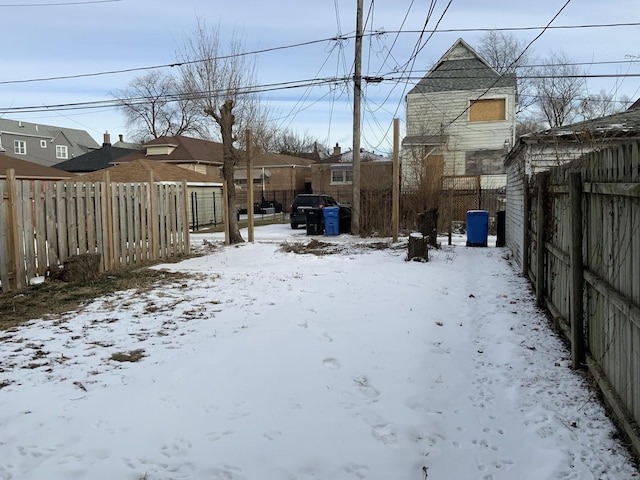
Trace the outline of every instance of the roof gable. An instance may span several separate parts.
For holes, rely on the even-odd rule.
[[[223,164],[223,144],[211,141],[182,136],[173,136],[171,137],[159,137],[143,144],[142,151],[138,151],[118,158],[116,163],[121,163],[143,158],[148,160],[175,163],[199,163],[210,164],[219,166]]]
[[[456,41],[408,94],[436,93],[440,92],[485,89],[496,87],[516,87],[516,74],[506,74],[501,76],[486,60],[461,38]]]

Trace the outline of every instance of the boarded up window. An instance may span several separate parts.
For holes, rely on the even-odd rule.
[[[505,99],[482,99],[478,100],[472,100],[470,104],[470,122],[481,122],[505,120],[506,119]]]

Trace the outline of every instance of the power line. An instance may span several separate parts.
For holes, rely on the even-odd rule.
[[[551,24],[562,12],[568,5],[572,0],[567,0],[564,4],[537,36],[534,37],[526,46],[517,58],[514,59],[513,62],[504,70],[509,71],[513,66],[513,65],[517,64],[531,46],[534,43],[549,29]],[[485,90],[478,98],[482,97],[490,91],[499,81],[504,75],[500,75],[493,83],[490,87]],[[448,127],[452,124],[465,114],[470,108],[470,104],[455,118],[450,122],[449,121]]]
[[[10,107],[0,108],[3,113],[17,113],[87,109],[111,107],[115,107],[124,102],[130,102],[136,104],[143,104],[148,102],[153,98],[147,96],[122,99],[89,101],[46,105]],[[240,89],[238,94],[254,94],[302,88],[310,88],[326,86],[340,86],[347,85],[352,79],[350,75],[339,77],[317,78],[248,86]],[[632,74],[617,74],[552,75],[533,75],[525,77],[530,79],[559,78],[639,78],[640,73]],[[214,94],[213,90],[208,92],[179,93],[162,97],[167,101],[193,100]],[[423,77],[410,77],[399,75],[401,76],[384,78],[384,82],[400,84],[421,79]],[[470,79],[482,77],[452,77],[447,78],[453,80],[457,78]]]
[[[90,4],[111,3],[120,2],[124,0],[86,0],[88,1],[66,2],[45,3],[25,4],[0,4],[0,8],[3,7],[37,7],[60,6],[67,6],[86,5]]]
[[[157,69],[178,67],[184,65],[224,59],[240,56],[257,55],[329,42],[339,42],[355,38],[355,34],[351,35],[342,35],[304,42],[239,53],[233,55],[223,56],[212,59],[201,59],[188,62],[179,62],[148,66],[70,75],[37,78],[29,79],[0,81],[0,85],[27,83],[84,78],[96,76],[110,75]],[[466,28],[416,31],[412,30],[392,30],[388,31],[380,30],[369,33],[363,33],[363,36],[380,36],[388,34],[445,33],[483,32],[488,31],[517,31],[534,30],[596,28],[612,28],[640,26],[640,22],[632,22],[630,23],[591,24],[539,27],[541,26],[490,28]],[[106,2],[123,0],[96,0]]]

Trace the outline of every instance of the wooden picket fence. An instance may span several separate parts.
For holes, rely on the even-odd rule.
[[[33,278],[47,276],[60,269],[70,257],[85,254],[100,254],[100,270],[109,271],[129,266],[140,265],[189,253],[189,204],[186,184],[160,184],[153,182],[153,175],[147,183],[111,183],[107,174],[104,182],[92,182],[16,180],[13,170],[8,170],[6,180],[0,182],[0,280],[3,291],[18,290],[28,285]]]

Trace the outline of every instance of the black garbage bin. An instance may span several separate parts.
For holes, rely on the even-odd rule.
[[[505,233],[506,211],[498,211],[496,215],[497,215],[497,234],[496,247],[505,247]]]
[[[322,209],[318,208],[309,208],[305,210],[306,228],[306,235],[323,235],[323,216]]]
[[[344,233],[351,234],[351,223],[352,213],[350,205],[339,205],[339,232]]]

